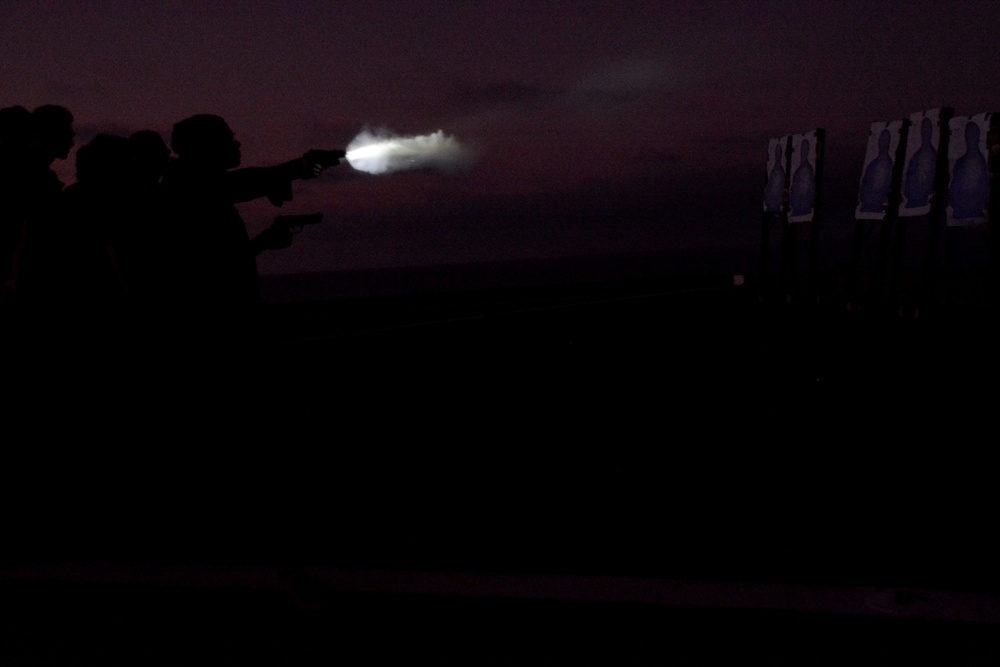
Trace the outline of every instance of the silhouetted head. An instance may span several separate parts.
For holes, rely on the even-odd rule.
[[[921,126],[921,135],[923,143],[929,143],[932,137],[933,125],[930,119],[925,117],[922,121]]]
[[[138,182],[151,183],[157,183],[165,170],[170,158],[171,152],[165,141],[158,132],[151,130],[142,130],[132,134],[128,139],[130,147],[132,165],[135,171],[132,178]]]
[[[176,123],[173,127],[170,144],[173,150],[182,161],[210,169],[231,169],[239,166],[241,161],[240,143],[236,140],[233,132],[221,117],[209,114],[199,114]]]
[[[70,111],[64,107],[57,105],[44,105],[38,107],[31,112],[32,140],[39,159],[48,164],[57,159],[65,159],[74,145],[75,133],[73,127],[73,117]]]
[[[809,140],[805,139],[800,143],[801,155],[801,159],[800,157],[801,164],[806,164],[809,158],[810,150],[810,144]]]
[[[129,142],[125,137],[109,134],[100,134],[76,151],[76,178],[79,183],[91,187],[121,186],[131,173]]]

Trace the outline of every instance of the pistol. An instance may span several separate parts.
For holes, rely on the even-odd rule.
[[[293,233],[299,233],[305,225],[316,224],[322,222],[323,213],[311,213],[313,214],[279,215],[274,218],[274,226],[284,227]]]
[[[326,150],[314,149],[306,152],[305,157],[309,162],[316,164],[324,168],[326,168],[338,165],[340,160],[346,158],[346,151],[342,150]]]

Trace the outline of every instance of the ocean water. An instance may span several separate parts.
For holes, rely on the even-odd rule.
[[[755,270],[757,248],[706,248],[665,252],[525,259],[478,263],[449,264],[292,274],[263,274],[260,280],[265,303],[286,303],[380,296],[415,295],[523,287],[547,287],[629,280],[654,279],[702,280],[712,284],[729,284]]]

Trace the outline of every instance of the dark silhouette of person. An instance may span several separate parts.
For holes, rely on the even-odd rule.
[[[927,206],[931,195],[933,191],[937,159],[937,151],[932,144],[933,126],[931,119],[925,117],[921,123],[921,145],[911,156],[905,175],[903,189],[904,200],[903,209],[921,208]]]
[[[12,278],[14,257],[20,242],[26,212],[24,196],[31,128],[31,112],[23,106],[13,106],[0,109],[0,302],[9,299],[13,291]]]
[[[859,198],[860,202],[859,211],[869,213],[883,213],[887,206],[892,177],[893,161],[888,152],[891,141],[891,132],[887,129],[882,129],[878,139],[878,154],[867,166],[862,178]]]
[[[790,192],[790,201],[791,215],[796,216],[807,215],[812,212],[815,192],[815,179],[814,170],[809,160],[810,150],[810,143],[808,139],[803,139],[800,145],[800,162],[793,175]]]
[[[66,159],[75,143],[74,117],[70,111],[61,105],[43,105],[33,110],[32,115],[33,132],[32,136],[33,148],[42,164],[48,167],[57,159]]]
[[[171,151],[166,142],[158,132],[146,129],[138,131],[129,136],[129,142],[132,155],[131,161],[134,172],[134,179],[139,187],[145,187],[152,188],[158,186],[171,158]]]
[[[167,218],[164,233],[171,264],[164,278],[170,292],[169,307],[177,315],[199,313],[199,326],[209,323],[220,324],[227,329],[232,329],[226,317],[240,323],[261,302],[256,257],[265,250],[287,248],[293,236],[287,227],[273,225],[251,239],[236,204],[264,197],[278,205],[291,198],[293,180],[316,178],[324,167],[309,158],[310,154],[270,167],[241,167],[242,156],[239,142],[224,118],[210,114],[199,114],[175,123],[169,142],[177,158],[168,165],[162,180],[162,193]]]
[[[110,325],[109,319],[121,305],[124,294],[111,248],[112,232],[124,224],[124,218],[129,214],[127,192],[131,169],[128,139],[110,134],[100,134],[76,152],[76,182],[64,188],[57,203],[45,218],[35,220],[26,241],[24,261],[20,267],[18,288],[20,297],[34,308],[42,308],[47,316],[68,317],[74,326],[83,325],[89,327]]]
[[[771,169],[765,190],[765,213],[780,213],[782,209],[785,184],[785,169],[783,163],[784,154],[783,145],[784,144],[780,143],[775,146],[774,153],[774,165]]]
[[[129,169],[126,178],[126,187],[122,194],[127,213],[115,219],[116,225],[111,231],[111,251],[126,298],[128,308],[137,314],[163,297],[153,290],[158,286],[157,279],[165,270],[167,260],[160,235],[164,232],[165,218],[160,186],[162,177],[171,159],[171,151],[160,134],[153,130],[142,130],[129,135],[127,144]]]
[[[964,154],[956,160],[950,187],[950,203],[953,218],[960,219],[980,218],[984,216],[989,194],[989,175],[986,161],[980,150],[979,143],[981,131],[977,123],[970,120],[965,124],[965,133],[966,149]]]
[[[26,267],[29,274],[33,273],[32,263],[43,260],[33,254],[45,247],[48,234],[47,227],[56,217],[55,210],[59,203],[64,184],[52,168],[52,164],[58,159],[66,159],[75,142],[74,119],[72,113],[64,107],[57,105],[43,105],[34,109],[30,115],[28,145],[21,166],[17,207],[23,216],[20,239],[14,258],[12,270],[13,294],[18,299],[23,286],[21,278],[22,267]]]

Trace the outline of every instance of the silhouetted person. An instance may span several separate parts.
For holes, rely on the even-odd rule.
[[[125,212],[111,231],[111,248],[128,307],[137,315],[163,298],[158,292],[158,279],[166,270],[167,257],[162,237],[166,221],[160,182],[171,159],[171,151],[160,134],[152,130],[142,130],[129,136],[127,142],[129,168],[126,177],[126,187],[123,192]]]
[[[73,326],[83,326],[90,330],[107,328],[122,305],[124,294],[112,251],[112,236],[115,230],[124,225],[130,212],[128,201],[129,175],[132,169],[128,139],[116,135],[100,134],[76,152],[76,182],[63,189],[57,204],[46,217],[34,220],[24,249],[25,255],[19,274],[19,295],[37,313],[42,312],[51,319],[70,318]]]
[[[43,105],[33,110],[32,115],[32,148],[41,163],[48,167],[57,159],[66,159],[75,142],[75,131],[73,127],[74,118],[71,112],[63,106],[55,105]]]
[[[170,144],[178,159],[171,162],[162,180],[162,189],[168,217],[164,235],[168,242],[171,261],[166,286],[172,293],[172,306],[186,310],[192,308],[200,315],[199,321],[223,324],[219,317],[245,317],[260,300],[256,255],[264,250],[289,247],[292,233],[282,226],[272,226],[251,240],[236,204],[265,196],[278,205],[290,199],[292,180],[318,177],[322,168],[304,156],[272,167],[241,168],[240,144],[225,121],[217,115],[200,114],[174,124]]]
[[[13,288],[12,277],[14,257],[19,245],[26,213],[25,187],[28,164],[28,152],[31,136],[31,113],[22,105],[0,109],[0,302],[10,297]]]
[[[13,266],[13,287],[15,297],[19,297],[21,289],[21,265],[27,265],[29,273],[34,270],[30,265],[38,259],[34,253],[40,247],[35,241],[42,241],[47,235],[47,226],[56,216],[56,210],[64,185],[52,168],[54,160],[67,158],[74,144],[73,115],[64,107],[56,105],[42,105],[31,112],[28,146],[23,165],[21,188],[18,205],[24,216],[19,246],[15,254]]]
[[[130,151],[132,155],[131,160],[134,180],[139,187],[146,187],[150,188],[158,186],[171,158],[171,151],[167,144],[159,133],[153,130],[140,130],[129,136]]]
[[[892,177],[893,161],[889,154],[889,149],[891,142],[891,132],[887,129],[883,129],[879,135],[878,144],[878,153],[866,167],[862,178],[859,197],[860,203],[859,211],[869,213],[884,213],[887,206]]]

